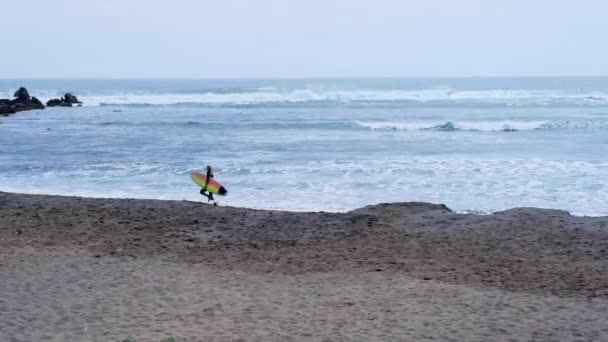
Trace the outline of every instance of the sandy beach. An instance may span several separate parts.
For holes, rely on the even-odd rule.
[[[398,203],[374,205],[346,213],[300,213],[211,206],[187,201],[104,199],[0,193],[0,341],[117,341],[130,337],[140,341],[159,341],[168,335],[182,341],[608,341],[608,217],[576,217],[564,211],[529,208],[519,208],[483,216],[455,213],[443,205],[423,203]]]

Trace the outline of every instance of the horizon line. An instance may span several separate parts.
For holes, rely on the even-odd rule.
[[[33,80],[37,81],[42,80],[76,80],[171,80],[206,80],[211,81],[234,80],[360,80],[364,79],[373,80],[397,80],[444,79],[546,79],[569,78],[608,78],[608,75],[505,75],[483,76],[290,76],[268,77],[234,77],[230,76],[222,77],[179,77],[181,76],[161,77],[152,76],[150,77],[0,77],[0,81]]]

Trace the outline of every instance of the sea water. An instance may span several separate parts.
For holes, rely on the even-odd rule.
[[[583,215],[608,215],[608,78],[473,78],[465,79],[342,79],[278,80],[0,80],[0,98],[9,97],[20,86],[26,86],[31,94],[45,101],[71,91],[84,102],[84,107],[37,110],[0,118],[0,191],[102,197],[145,198],[204,201],[189,174],[210,164],[215,167],[216,179],[227,187],[229,196],[219,198],[222,205],[273,209],[343,211],[381,202],[420,201],[443,203],[455,210],[487,213],[514,207],[528,206],[563,209]]]

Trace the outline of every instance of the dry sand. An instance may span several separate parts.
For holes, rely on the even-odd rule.
[[[116,341],[132,336],[139,341],[158,341],[169,335],[185,341],[608,341],[608,218],[576,218],[563,211],[522,208],[484,216],[456,214],[444,206],[422,203],[399,203],[371,206],[348,213],[296,213],[209,206],[193,202],[83,198],[0,193],[0,341]]]

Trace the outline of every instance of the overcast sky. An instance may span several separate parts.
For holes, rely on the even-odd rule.
[[[404,77],[562,75],[608,75],[608,1],[603,0],[318,0],[53,0],[7,0],[0,3],[0,78],[185,77],[199,78],[280,77]]]

